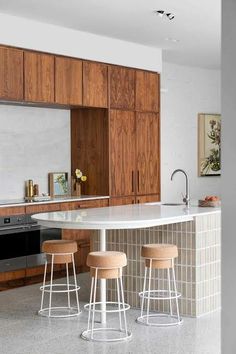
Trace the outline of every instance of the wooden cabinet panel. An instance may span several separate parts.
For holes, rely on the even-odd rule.
[[[80,60],[68,58],[60,57],[56,57],[55,60],[55,102],[61,104],[82,105],[82,61]]]
[[[110,66],[109,70],[110,72],[110,108],[117,108],[128,109],[135,110],[135,70],[117,66]]]
[[[136,73],[136,109],[142,111],[143,111],[159,112],[159,99],[160,101],[159,92],[159,74],[149,72],[145,71],[137,70]]]
[[[45,212],[56,211],[60,211],[61,209],[61,205],[58,203],[53,203],[49,204],[43,204],[26,206],[26,212],[27,214],[38,213]]]
[[[135,187],[134,183],[135,173],[135,116],[134,112],[124,111],[112,110],[110,114],[110,170],[111,192],[111,196],[120,196],[131,195],[135,193]]]
[[[15,207],[1,207],[0,210],[0,216],[4,216],[15,215],[25,214],[25,207],[23,206],[17,206]]]
[[[157,114],[153,113],[137,113],[136,118],[136,125],[137,157],[137,195],[152,194],[159,194],[159,157],[160,153],[159,148],[159,119]]]
[[[76,109],[72,110],[71,121],[71,162],[72,172],[73,174],[76,168],[80,168],[88,178],[86,182],[82,186],[82,194],[89,195],[109,195],[109,184],[108,177],[109,179],[108,146],[108,114],[106,109],[82,109]]]
[[[140,196],[136,197],[136,203],[144,203],[155,202],[159,202],[160,200],[160,195],[158,194],[156,195],[148,195]]]
[[[88,62],[84,61],[83,64],[83,105],[91,107],[108,107],[108,69],[107,65],[103,64]]]
[[[54,56],[50,55],[26,51],[24,54],[24,72],[25,94],[25,100],[29,101],[38,102],[43,102],[54,103]]]
[[[7,100],[18,100],[23,101],[23,52],[24,51],[10,48],[0,47],[0,98]]]
[[[130,204],[135,204],[135,197],[129,196],[127,197],[122,197],[114,198],[110,198],[109,203],[110,206],[127,205]]]
[[[82,208],[90,208],[103,207],[108,206],[108,199],[101,199],[96,200],[92,200],[73,202],[69,202],[61,203],[61,210],[65,211],[68,210],[74,210]]]

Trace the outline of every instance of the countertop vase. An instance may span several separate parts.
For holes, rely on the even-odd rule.
[[[73,176],[72,179],[72,194],[73,196],[77,196],[77,197],[81,196],[81,183],[77,181]]]

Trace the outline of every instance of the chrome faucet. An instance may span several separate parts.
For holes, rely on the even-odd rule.
[[[189,206],[190,202],[190,196],[189,192],[190,188],[189,187],[189,179],[187,174],[184,170],[180,169],[175,169],[177,170],[174,170],[171,176],[171,181],[172,181],[174,176],[177,172],[181,172],[185,175],[186,185],[186,190],[185,195],[183,199],[183,202],[187,205],[185,206]]]

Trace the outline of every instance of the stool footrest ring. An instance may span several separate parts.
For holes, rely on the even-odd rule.
[[[147,326],[161,327],[165,327],[178,325],[182,323],[182,318],[178,318],[178,316],[177,315],[173,315],[162,313],[154,313],[156,314],[145,315],[141,316],[136,319],[136,322]],[[157,319],[159,320],[162,318],[169,321],[167,322],[149,322],[149,320]]]
[[[40,290],[43,291],[50,293],[50,291],[53,293],[65,293],[77,291],[80,289],[80,286],[76,286],[75,284],[68,284],[70,285],[64,284],[53,284],[52,287],[52,291],[50,289],[50,284],[46,284],[48,285],[42,286],[41,285]],[[54,290],[54,288],[56,289],[60,287],[62,287],[65,289],[59,290]],[[69,289],[67,288],[68,286],[69,288]]]
[[[150,290],[150,300],[166,300],[175,299],[181,297],[181,294],[177,292],[176,294],[174,291],[162,290]],[[147,291],[143,291],[145,292],[140,292],[139,295],[140,298],[148,299],[149,295],[149,292]]]
[[[51,314],[49,317],[49,308],[43,308],[43,309],[38,311],[38,314],[45,317],[59,318],[72,317],[77,316],[81,314],[81,311],[76,307],[51,307]],[[61,314],[56,314],[54,313],[59,311],[66,311],[69,313]]]
[[[90,330],[86,330],[82,332],[81,337],[86,340],[90,341],[99,342],[115,342],[127,340],[131,338],[132,334],[130,331],[127,331],[127,333],[124,329],[114,328],[96,328],[94,329],[93,330],[93,338],[91,337],[92,331]],[[113,337],[109,338],[109,337],[105,335],[110,332],[115,332],[120,334],[120,337]],[[102,338],[97,338],[96,333],[103,334]]]
[[[106,308],[106,311],[105,311],[101,309],[96,309],[96,307],[100,306],[104,303],[100,302],[95,302],[95,308],[94,312],[98,312],[99,313],[103,312],[110,313],[122,312],[126,311],[130,309],[130,305],[126,303],[124,305],[125,305],[124,308],[122,303],[120,303],[120,309],[119,308],[119,304],[118,302],[114,302],[108,301],[106,303],[106,307],[108,306],[118,307],[116,308],[118,309],[108,309]],[[93,309],[93,303],[89,304],[89,303],[85,305],[84,304],[84,309],[88,311],[91,309],[92,311]]]

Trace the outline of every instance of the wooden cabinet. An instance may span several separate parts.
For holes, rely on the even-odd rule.
[[[27,214],[40,213],[44,212],[59,211],[61,210],[61,204],[59,203],[52,203],[48,204],[44,204],[30,205],[25,207],[26,211]]]
[[[16,206],[14,207],[1,207],[0,210],[0,216],[5,216],[16,215],[25,214],[25,207],[23,206]]]
[[[90,107],[108,107],[108,66],[104,64],[90,62],[84,61],[83,64],[83,105]]]
[[[110,177],[111,184],[110,193],[113,196],[120,196],[131,195],[135,193],[135,131],[135,113],[130,111],[124,111],[112,110],[110,113]]]
[[[90,208],[103,207],[108,206],[108,199],[97,199],[93,200],[78,201],[72,202],[65,202],[61,203],[61,210],[63,211],[70,210],[74,210],[86,208]]]
[[[159,74],[149,72],[140,70],[136,70],[136,109],[142,111],[159,112],[160,89],[159,84]]]
[[[54,56],[40,53],[26,51],[24,54],[24,82],[25,100],[35,102],[54,103]]]
[[[9,100],[23,100],[23,51],[11,48],[4,47],[0,47],[0,99]]]
[[[159,140],[159,119],[157,114],[153,113],[137,113],[136,120],[136,130],[137,152],[137,194],[141,195],[146,194],[159,193],[159,173],[160,175],[159,166],[160,151]]]
[[[122,205],[135,204],[135,197],[129,196],[127,197],[114,197],[110,198],[109,202],[109,206],[115,206]]]
[[[112,66],[109,68],[110,78],[110,107],[113,108],[135,110],[135,70],[122,67],[118,66]]]
[[[137,196],[136,199],[136,203],[144,203],[155,202],[159,202],[160,200],[160,195],[158,194],[154,195],[149,195]]]
[[[82,105],[82,61],[80,60],[63,57],[56,57],[55,60],[55,102],[60,104],[71,105]]]

